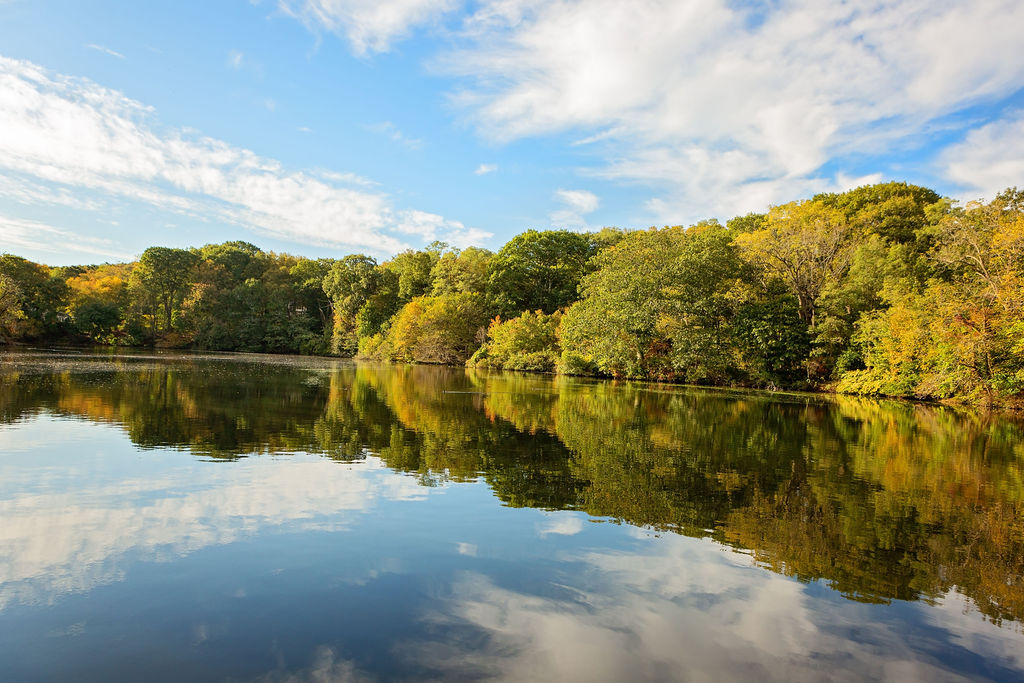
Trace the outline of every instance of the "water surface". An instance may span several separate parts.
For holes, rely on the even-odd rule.
[[[423,367],[360,365],[340,361],[256,356],[25,352],[0,355],[0,669],[9,680],[580,680],[1020,680],[1024,675],[1024,425],[1017,421],[904,403],[798,395],[780,396]]]

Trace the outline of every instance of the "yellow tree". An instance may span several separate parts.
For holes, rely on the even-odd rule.
[[[939,315],[933,324],[934,348],[937,363],[955,386],[947,393],[972,395],[983,393],[987,402],[992,403],[996,394],[1018,394],[1024,392],[1024,345],[1020,342],[1024,326],[1024,193],[1014,188],[1003,192],[988,204],[972,203],[962,210],[950,212],[937,226],[938,242],[932,253],[933,259],[950,270],[950,284],[934,284],[929,289],[939,289],[940,295],[935,297],[935,309]]]
[[[123,324],[123,315],[128,294],[128,284],[133,264],[107,264],[90,268],[67,280],[70,295],[67,309],[80,332],[86,334],[98,342],[109,342],[115,339],[117,329]]]
[[[0,343],[5,343],[17,335],[17,324],[25,317],[21,307],[21,293],[13,279],[0,272]]]
[[[131,271],[131,264],[105,264],[91,269],[67,280],[70,291],[70,303],[72,307],[88,303],[99,302],[120,305],[124,303],[127,292],[127,286]]]
[[[851,229],[843,213],[813,201],[800,201],[771,208],[764,229],[737,235],[736,241],[744,258],[759,268],[765,280],[781,279],[798,299],[800,318],[810,326],[814,325],[818,297],[827,284],[840,277],[848,266],[852,250]]]
[[[890,305],[887,310],[861,319],[858,332],[867,370],[846,373],[839,385],[840,390],[959,399],[992,403],[1024,395],[1024,194],[1010,189],[988,204],[976,203],[949,211],[934,228],[935,246],[928,255],[937,268],[937,274],[920,293],[896,286],[884,295]]]

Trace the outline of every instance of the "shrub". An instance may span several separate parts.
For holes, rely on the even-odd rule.
[[[547,316],[540,310],[533,312],[527,311],[515,318],[504,320],[499,317],[492,319],[487,332],[487,342],[474,353],[467,365],[478,367],[491,367],[515,370],[550,372],[554,370],[560,350],[557,338],[557,331],[562,317],[559,311]]]

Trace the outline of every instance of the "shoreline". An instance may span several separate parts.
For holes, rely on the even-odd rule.
[[[13,351],[29,351],[54,354],[95,352],[96,357],[122,351],[125,358],[167,360],[177,355],[196,359],[219,358],[304,359],[326,361],[337,361],[364,364],[413,367],[420,366],[470,370],[480,373],[497,373],[528,376],[556,378],[562,377],[599,382],[634,383],[651,388],[657,387],[695,389],[714,392],[759,394],[777,399],[786,397],[845,398],[896,402],[905,404],[947,408],[966,413],[985,414],[993,413],[1014,416],[1024,415],[1024,402],[985,404],[951,399],[940,399],[874,394],[842,393],[826,386],[818,389],[771,389],[757,386],[697,384],[664,380],[522,370],[508,370],[492,368],[478,368],[462,364],[419,362],[401,362],[354,356],[323,355],[182,348],[172,348],[156,346],[125,346],[85,344],[47,345],[16,342],[0,346],[0,355]],[[148,358],[142,354],[147,352],[154,354]]]

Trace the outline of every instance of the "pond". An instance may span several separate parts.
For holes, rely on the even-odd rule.
[[[149,353],[21,352],[0,354],[0,670],[6,680],[557,680],[561,681],[708,680],[1022,680],[1024,663],[1024,422],[941,407],[812,395],[780,395],[291,357]]]

